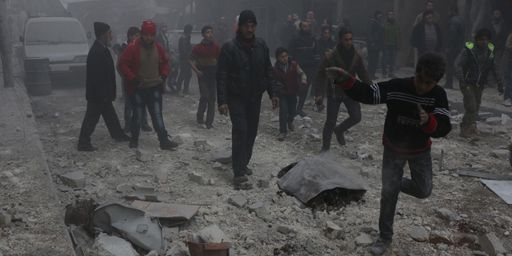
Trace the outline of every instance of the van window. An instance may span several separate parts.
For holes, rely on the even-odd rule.
[[[27,28],[25,41],[27,45],[50,44],[61,44],[65,43],[78,44],[86,43],[87,40],[84,34],[83,29],[80,24],[76,22],[56,21],[46,21],[44,22],[36,22],[30,23]]]

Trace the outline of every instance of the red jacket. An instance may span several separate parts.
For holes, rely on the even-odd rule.
[[[137,78],[136,77],[139,71],[140,65],[140,55],[141,39],[137,39],[127,47],[119,58],[118,63],[118,69],[122,75],[125,80],[124,86],[128,95],[134,94],[135,86],[132,81]],[[162,46],[159,43],[155,42],[155,45],[158,51],[160,59],[160,64],[159,71],[161,76],[167,77],[170,72],[169,57]]]

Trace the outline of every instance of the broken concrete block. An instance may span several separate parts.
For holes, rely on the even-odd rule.
[[[438,208],[440,209],[435,209],[436,214],[441,218],[447,221],[456,221],[461,220],[461,217],[457,214],[445,208]]]
[[[295,233],[295,231],[291,228],[287,226],[281,225],[277,227],[277,232],[281,233],[282,234],[287,235],[291,233]]]
[[[77,172],[71,172],[60,176],[61,181],[67,186],[75,188],[81,188],[85,187],[86,183],[85,177],[84,173],[80,171],[75,171]]]
[[[371,236],[365,233],[361,233],[358,237],[355,238],[355,241],[356,245],[362,246],[366,246],[372,244],[373,242],[373,240]]]
[[[218,170],[220,171],[224,170],[224,166],[220,163],[219,162],[215,162],[212,167],[214,170]]]
[[[231,151],[226,150],[224,151],[219,151],[212,154],[212,161],[223,164],[229,164],[232,162]]]
[[[134,186],[132,184],[122,183],[124,184],[120,184],[116,187],[116,191],[119,193],[129,193],[134,191]]]
[[[92,247],[86,254],[88,256],[139,256],[139,255],[128,241],[127,241],[115,236],[110,236],[104,233],[100,233]]]
[[[10,225],[12,220],[11,215],[8,213],[2,210],[0,210],[0,227],[6,227]]]
[[[234,206],[239,208],[244,207],[247,203],[247,198],[242,195],[233,195],[228,199],[228,203]]]
[[[340,226],[339,226],[333,222],[331,221],[327,221],[326,224],[326,231],[330,233],[336,231],[340,231],[342,230]]]
[[[207,180],[200,174],[195,172],[191,172],[188,174],[189,180],[190,180],[200,185],[205,185],[207,184]]]
[[[248,208],[250,212],[254,212],[259,209],[262,208],[264,208],[264,206],[263,202],[258,201],[248,206]]]
[[[198,235],[201,242],[206,243],[218,243],[227,242],[227,237],[223,231],[216,225],[211,225],[199,231],[197,235]]]
[[[481,247],[481,249],[487,253],[492,256],[499,254],[504,254],[507,252],[503,244],[500,239],[496,236],[494,232],[492,232],[485,235],[479,237],[479,243]]]
[[[417,227],[413,227],[409,232],[409,236],[414,240],[420,242],[425,242],[429,240],[430,234],[428,230],[421,226],[415,226]]]

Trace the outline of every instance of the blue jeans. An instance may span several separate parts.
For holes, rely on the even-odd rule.
[[[287,127],[288,123],[292,123],[296,114],[297,100],[297,96],[295,95],[281,95],[279,96],[280,102],[279,117],[280,129],[280,133],[287,133]]]
[[[384,149],[382,172],[382,184],[380,208],[379,227],[381,239],[391,240],[393,235],[393,228],[394,218],[398,196],[400,192],[413,196],[417,198],[424,199],[430,196],[432,189],[432,163],[430,150],[421,154],[410,156],[406,156],[398,155],[386,147]],[[404,170],[403,169],[406,163],[408,163],[411,171],[411,179],[403,177]]]
[[[148,110],[151,117],[153,126],[158,136],[159,141],[161,142],[167,139],[167,132],[164,124],[162,110],[162,88],[159,86],[151,88],[143,89],[136,89],[133,95],[130,96],[130,100],[132,104],[133,108],[133,114],[131,127],[132,139],[136,141],[138,140],[143,117],[146,106]]]

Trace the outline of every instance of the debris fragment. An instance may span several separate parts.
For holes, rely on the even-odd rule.
[[[509,205],[512,204],[512,180],[483,180],[482,178],[481,182],[491,190]]]
[[[362,246],[366,246],[372,244],[373,242],[373,240],[370,235],[369,235],[365,233],[361,233],[358,237],[355,238],[355,241],[356,245]]]
[[[447,221],[457,221],[461,220],[461,217],[457,214],[448,209],[444,208],[438,208],[440,209],[435,209],[436,214],[441,218]]]
[[[237,195],[239,194],[231,196],[228,200],[228,203],[234,206],[239,208],[244,207],[247,203],[247,198],[242,195]]]
[[[10,214],[2,210],[0,210],[0,227],[6,227],[10,225],[12,220]]]
[[[131,206],[138,209],[143,211],[151,217],[158,218],[161,224],[167,226],[177,226],[189,221],[190,221],[193,216],[196,215],[200,207],[196,206],[185,205],[177,204],[172,204],[156,202],[134,201]]]
[[[494,232],[492,232],[485,235],[479,237],[479,243],[481,247],[481,249],[487,253],[492,256],[500,254],[503,254],[507,253],[506,249],[505,249],[503,244],[500,239],[496,236]]]
[[[129,242],[118,237],[114,236],[110,236],[104,233],[100,233],[91,249],[88,251],[87,256],[139,256],[139,255],[132,246]]]
[[[409,232],[409,237],[410,235],[412,239],[419,242],[425,242],[429,240],[430,234],[428,230],[421,226],[414,226]]]
[[[70,172],[59,176],[62,182],[67,186],[74,188],[84,188],[86,184],[85,174],[81,171],[76,171],[74,172]]]

